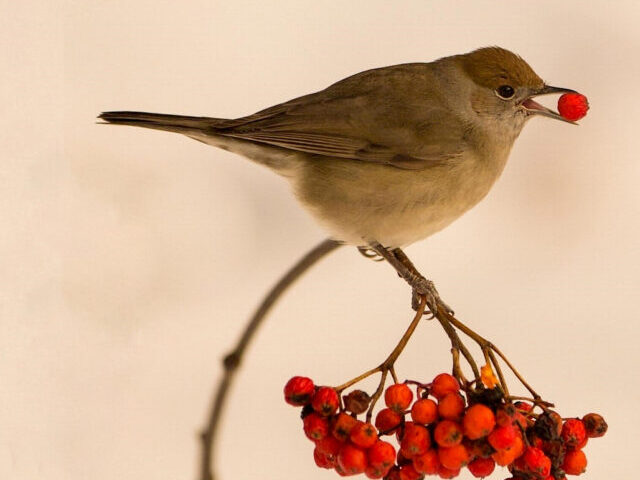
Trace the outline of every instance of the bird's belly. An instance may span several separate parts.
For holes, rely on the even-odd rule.
[[[330,159],[310,160],[302,163],[301,171],[295,175],[292,184],[299,199],[310,211],[332,234],[335,239],[356,245],[365,245],[374,240],[388,247],[401,247],[425,238],[442,229],[480,201],[487,193],[500,174],[504,165],[489,165],[470,157],[421,170],[405,170],[384,165]]]

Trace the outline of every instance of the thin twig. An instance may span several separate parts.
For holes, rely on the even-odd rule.
[[[372,416],[374,406],[381,395],[385,384],[387,373],[392,370],[397,359],[403,351],[422,318],[427,305],[426,295],[420,298],[420,303],[413,320],[396,346],[385,360],[378,368],[381,373],[381,379],[375,393],[371,398],[369,408],[366,415],[366,421],[369,422]]]
[[[299,260],[271,289],[249,321],[234,350],[223,359],[224,373],[217,387],[211,407],[207,424],[201,435],[201,460],[199,480],[214,480],[214,448],[216,444],[216,436],[220,419],[230,386],[240,364],[247,346],[261,324],[266,315],[280,297],[300,276],[319,260],[342,244],[331,239],[326,239],[315,247]]]
[[[531,394],[535,398],[541,398],[512,364],[499,348],[492,343],[481,336],[451,315],[445,312],[444,315],[448,318],[449,322],[468,336],[478,344],[484,353],[488,348],[490,357],[493,357],[492,362],[496,367],[499,378],[501,375],[500,368],[493,354],[494,351],[505,363],[522,384]],[[505,389],[505,393],[509,390]]]

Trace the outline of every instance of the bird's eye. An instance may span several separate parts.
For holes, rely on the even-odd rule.
[[[497,94],[500,98],[505,99],[509,99],[513,97],[515,93],[514,88],[508,85],[503,85],[499,87],[498,87],[496,91]]]

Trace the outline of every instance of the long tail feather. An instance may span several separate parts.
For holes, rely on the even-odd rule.
[[[127,111],[114,111],[110,112],[103,112],[97,117],[107,123],[112,124],[134,126],[186,134],[201,132],[212,129],[224,121],[223,119],[219,119],[207,117],[198,117],[152,113]]]

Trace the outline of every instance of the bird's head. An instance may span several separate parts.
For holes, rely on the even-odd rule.
[[[470,106],[480,122],[490,124],[500,130],[507,128],[513,131],[517,135],[527,119],[537,115],[552,118],[570,123],[575,123],[564,118],[556,112],[536,102],[533,98],[541,95],[557,93],[574,92],[570,89],[550,86],[546,84],[522,58],[506,49],[488,46],[457,57],[461,68],[470,81]]]

